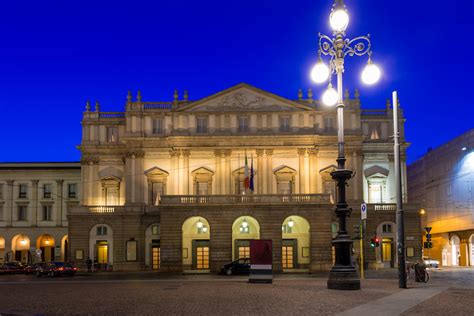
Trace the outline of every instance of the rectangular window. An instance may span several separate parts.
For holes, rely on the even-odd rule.
[[[208,183],[206,182],[197,182],[197,195],[208,195]]]
[[[18,221],[26,221],[27,219],[27,206],[20,205],[22,206],[18,206]]]
[[[107,142],[117,142],[118,140],[118,131],[117,127],[107,127]]]
[[[160,226],[158,225],[153,225],[151,229],[151,232],[153,236],[160,235]]]
[[[163,124],[163,118],[157,118],[153,119],[153,134],[163,134],[163,129],[164,131]]]
[[[43,217],[42,216],[43,221],[51,221],[52,219],[52,206],[50,205],[43,205],[42,209]]]
[[[335,128],[334,123],[334,118],[330,117],[325,117],[324,120],[324,131],[326,132],[330,132],[334,131]]]
[[[105,226],[98,226],[97,228],[96,235],[99,236],[103,236],[107,235],[107,227]]]
[[[278,192],[279,194],[283,194],[287,195],[292,194],[292,184],[290,181],[286,181],[284,182],[278,182],[277,187],[278,185]]]
[[[160,182],[152,182],[151,184],[150,204],[153,205],[158,205],[161,196],[164,195],[164,183]]]
[[[289,116],[281,116],[279,117],[280,125],[280,132],[290,132],[291,121],[291,117]]]
[[[43,198],[47,199],[51,198],[52,190],[52,185],[50,184],[44,184],[43,187]]]
[[[199,133],[207,133],[208,129],[208,118],[206,117],[197,117],[196,120],[197,120],[196,125],[197,127],[196,132]]]
[[[19,198],[27,198],[27,184],[20,184],[19,187]]]
[[[245,133],[249,132],[249,118],[246,116],[242,116],[238,117],[238,132],[241,133]]]
[[[76,199],[77,197],[77,184],[75,183],[70,183],[72,184],[68,184],[68,198],[72,199]]]
[[[137,261],[137,241],[134,240],[130,240],[126,242],[126,251],[127,261]]]

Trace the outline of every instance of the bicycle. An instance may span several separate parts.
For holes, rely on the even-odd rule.
[[[413,280],[417,282],[427,283],[430,279],[430,275],[426,267],[427,266],[422,263],[408,263],[407,261],[406,268],[406,275],[407,281],[409,280]]]

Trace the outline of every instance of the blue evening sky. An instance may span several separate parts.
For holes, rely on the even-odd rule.
[[[190,99],[197,99],[239,83],[244,82],[294,100],[299,89],[313,87],[318,98],[323,87],[315,87],[309,80],[309,71],[316,58],[318,31],[330,35],[328,16],[332,1],[312,0],[164,1],[45,0],[41,1],[2,1],[0,25],[0,161],[77,161],[81,157],[75,146],[80,145],[82,113],[86,99],[99,100],[103,111],[123,111],[127,91],[141,89],[145,101],[172,101],[173,89],[189,89]],[[346,0],[351,19],[347,33],[350,37],[371,33],[374,54],[373,58],[383,69],[383,80],[374,87],[366,87],[358,80],[367,58],[353,58],[347,64],[344,84],[352,92],[359,87],[364,108],[383,108],[393,89],[398,90],[406,118],[406,139],[412,143],[408,153],[410,162],[425,153],[428,147],[435,147],[473,127],[474,97],[473,60],[474,2],[469,0],[441,1],[416,1]]]

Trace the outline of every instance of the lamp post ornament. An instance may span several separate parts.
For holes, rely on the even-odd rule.
[[[323,104],[330,106],[337,105],[338,145],[337,169],[330,174],[336,182],[337,188],[337,202],[335,211],[339,221],[339,230],[336,237],[332,242],[335,249],[335,263],[330,272],[327,284],[328,289],[353,290],[360,290],[360,280],[352,261],[352,241],[347,230],[347,218],[352,210],[346,202],[346,188],[348,180],[352,177],[353,172],[345,167],[344,143],[343,98],[343,84],[344,60],[346,56],[368,56],[368,62],[361,76],[364,83],[373,85],[380,77],[380,69],[372,63],[371,58],[372,53],[369,35],[356,37],[352,39],[347,38],[345,32],[349,22],[349,16],[343,0],[335,0],[330,15],[330,24],[333,30],[333,38],[319,33],[318,54],[318,61],[310,73],[314,82],[319,83],[327,82],[328,86],[322,97]],[[337,90],[332,87],[331,77],[335,72],[337,81],[336,86]],[[329,56],[330,61],[328,67],[322,60],[322,55]]]

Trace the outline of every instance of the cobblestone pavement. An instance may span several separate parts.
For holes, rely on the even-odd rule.
[[[391,280],[371,280],[363,282],[363,290],[359,291],[340,292],[326,289],[326,279],[277,280],[272,284],[250,284],[243,280],[223,281],[217,280],[106,280],[63,281],[58,279],[53,280],[0,284],[0,314],[29,315],[36,314],[59,315],[91,314],[100,315],[177,315],[200,314],[223,315],[248,315],[252,314],[269,315],[329,315],[371,300],[395,293],[399,290]]]
[[[362,291],[335,291],[326,289],[326,278],[322,275],[276,275],[274,284],[249,284],[246,277],[230,277],[210,275],[159,275],[155,273],[123,273],[81,274],[73,278],[39,278],[21,275],[0,276],[0,315],[31,315],[35,314],[58,315],[110,314],[115,315],[180,315],[209,313],[213,315],[229,314],[233,315],[268,314],[303,315],[332,315],[399,292],[396,269],[377,272],[370,272],[367,279],[362,281]],[[406,311],[404,315],[472,315],[471,311],[474,304],[474,269],[458,269],[439,269],[431,272],[431,279],[428,284],[410,283],[409,287],[450,287],[443,292]]]

